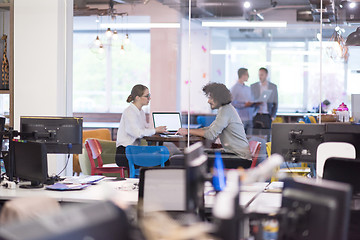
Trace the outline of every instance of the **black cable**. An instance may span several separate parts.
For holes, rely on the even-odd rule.
[[[56,177],[60,177],[60,175],[66,168],[68,164],[70,157],[70,151],[72,147],[72,144],[68,144],[68,155],[67,160],[65,166],[56,176]]]
[[[70,157],[70,153],[68,153],[67,161],[66,162],[65,167],[56,175],[59,177],[61,173],[65,170],[68,164]]]
[[[267,190],[269,185],[273,182],[269,182],[264,188],[265,189],[263,189],[257,193],[251,198],[247,204],[245,204],[244,209],[248,208],[253,201],[262,193],[266,191],[264,190]]]

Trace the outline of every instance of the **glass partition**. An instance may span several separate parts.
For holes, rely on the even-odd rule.
[[[117,13],[123,13],[112,19],[106,16],[74,17],[74,111],[93,113],[121,113],[127,106],[126,99],[133,85],[140,83],[149,87],[151,94],[150,106],[143,108],[149,114],[154,111],[178,111],[182,113],[184,124],[198,125],[197,116],[216,116],[217,110],[211,108],[201,88],[209,82],[223,83],[230,90],[238,81],[238,68],[248,68],[249,80],[244,84],[248,86],[259,82],[259,67],[268,69],[267,81],[276,84],[278,93],[277,115],[271,116],[271,121],[298,121],[301,116],[312,112],[315,116],[320,103],[326,99],[331,103],[325,111],[330,111],[344,102],[351,108],[351,94],[360,94],[359,72],[360,66],[357,60],[360,56],[359,47],[339,48],[339,41],[334,41],[334,31],[343,37],[341,44],[345,44],[346,37],[356,29],[357,17],[356,13],[351,19],[348,11],[335,4],[333,8],[339,11],[324,17],[324,23],[320,25],[318,15],[310,13],[307,18],[302,15],[313,8],[307,1],[295,1],[289,5],[280,4],[272,6],[264,1],[251,1],[245,6],[237,1],[199,1],[152,1],[136,4],[121,3],[113,5]],[[108,27],[119,34],[118,39],[106,38],[105,33]],[[93,44],[98,35],[103,42],[103,48],[96,49]],[[268,142],[270,138],[263,137],[269,133],[262,133],[257,136]],[[189,2],[192,6],[189,20]],[[128,35],[131,43],[125,44]],[[104,5],[99,8],[106,9],[110,6]],[[322,46],[322,56],[320,56],[320,46]],[[319,71],[322,62],[322,72]]]

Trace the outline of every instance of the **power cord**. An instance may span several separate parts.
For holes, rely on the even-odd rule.
[[[68,145],[68,155],[67,160],[65,166],[57,175],[57,177],[60,177],[60,175],[66,168],[68,164],[70,157],[70,150],[72,149],[72,145],[70,142]]]

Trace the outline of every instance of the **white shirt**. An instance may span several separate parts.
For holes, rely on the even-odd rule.
[[[267,102],[264,102],[260,104],[259,107],[258,113],[268,114],[269,113],[268,111],[268,107]],[[266,80],[265,84],[262,84],[259,80],[260,88],[260,95],[262,94],[264,90],[268,90],[268,83]]]
[[[145,136],[150,136],[155,134],[155,129],[150,129],[148,123],[147,123],[145,114],[143,110],[139,110],[133,103],[130,103],[130,106],[125,109],[122,115],[117,135],[116,147],[121,145],[125,147],[129,145],[140,145],[140,139]]]

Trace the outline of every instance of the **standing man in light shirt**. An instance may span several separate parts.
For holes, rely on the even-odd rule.
[[[250,87],[245,85],[245,82],[247,82],[249,78],[248,69],[244,68],[240,68],[238,71],[238,80],[236,84],[231,88],[231,93],[233,98],[232,105],[234,106],[238,113],[244,125],[244,128],[247,135],[252,135],[253,121],[253,105],[254,105]]]
[[[267,101],[268,102],[261,102],[255,109],[256,114],[253,120],[253,125],[254,129],[264,129],[263,131],[261,130],[257,133],[267,135],[268,141],[270,140],[271,124],[274,119],[275,119],[278,107],[278,95],[277,86],[267,80],[268,74],[268,70],[265,68],[259,68],[259,82],[252,84],[251,87],[252,96],[256,99],[259,99],[260,95],[266,90],[271,90],[271,94]]]

